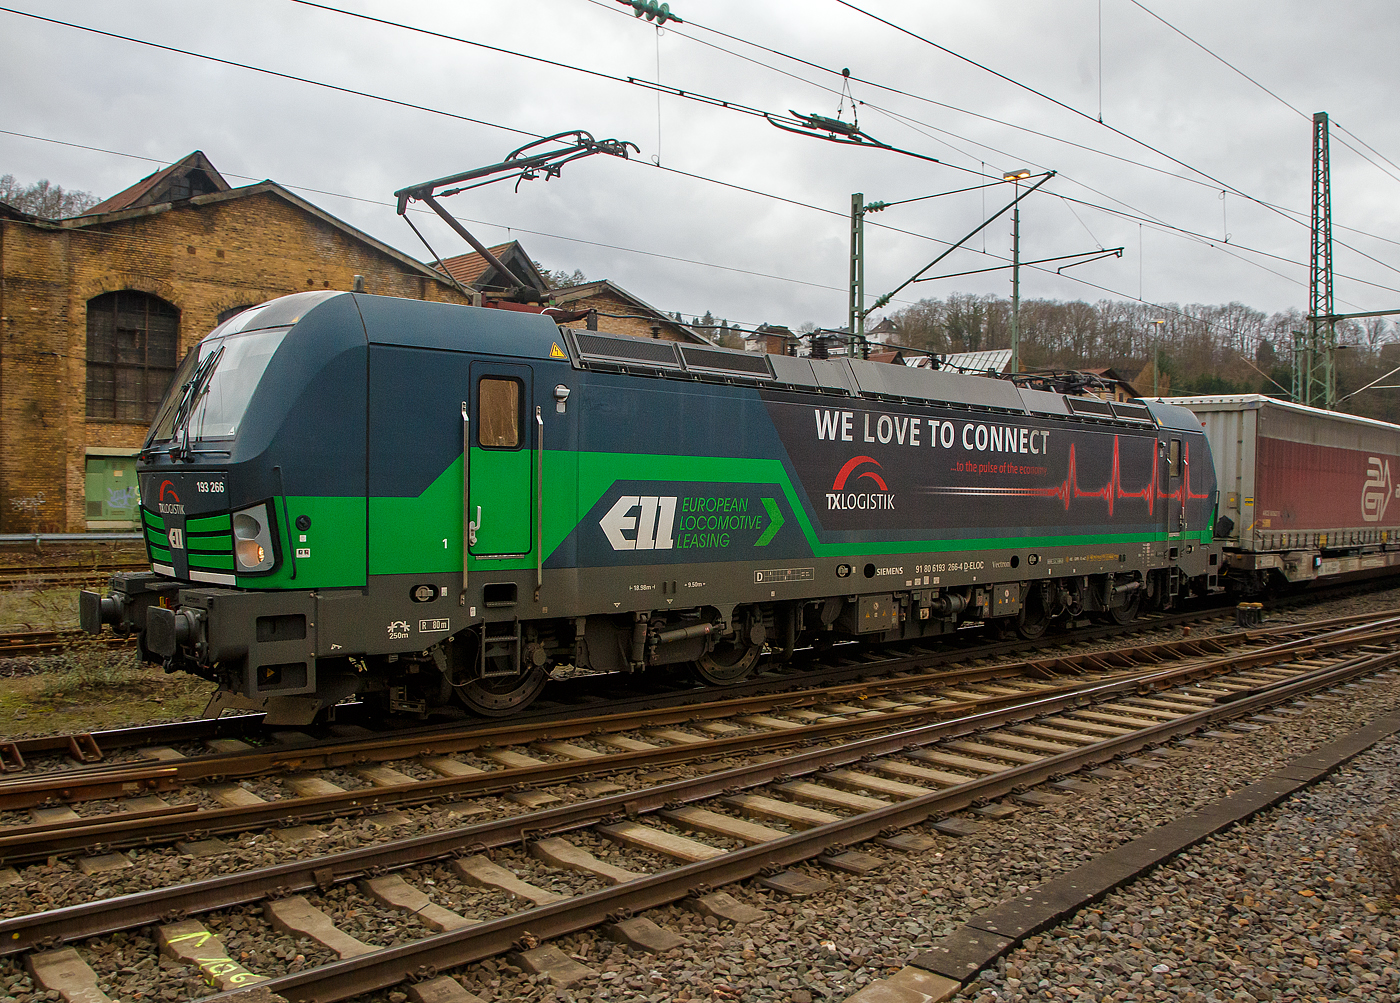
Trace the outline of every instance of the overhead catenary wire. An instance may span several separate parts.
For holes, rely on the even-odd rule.
[[[660,91],[683,99],[695,101],[758,117],[772,118],[774,114],[741,103],[714,98],[695,92],[634,77],[626,77],[481,42],[401,22],[353,11],[312,0],[290,0],[296,4],[423,35],[470,46],[551,66],[557,68],[581,73],[601,79]],[[1215,190],[1221,183],[1212,179],[1205,181],[1189,178],[1137,161],[1035,130],[1030,129],[901,90],[851,76],[851,79],[965,114],[971,115],[1001,125],[1018,129],[1095,154],[1104,156],[1195,184]],[[844,91],[823,85],[734,52],[678,32],[680,36],[782,74],[795,80],[839,96]],[[821,71],[841,75],[834,70],[806,60],[703,26],[690,19],[686,24],[756,47]],[[976,141],[938,128],[927,123],[918,123],[926,128],[933,129],[963,141],[975,143],[1002,155],[1023,161],[1027,159],[987,146]],[[1062,177],[1086,188],[1103,197],[1112,199],[1150,218],[1155,218],[1145,211],[1124,203],[1110,195],[1067,176],[1062,173]],[[858,101],[859,104],[908,123],[915,123],[919,121],[865,101]],[[1298,212],[1295,210],[1287,210],[1234,189],[1229,188],[1238,195],[1273,211]],[[612,13],[626,15],[626,11],[606,4],[601,0],[588,0]],[[996,176],[940,161],[946,166],[998,180]],[[936,137],[928,136],[971,159],[972,155]],[[1188,165],[1182,164],[1187,170],[1196,170]],[[1352,250],[1357,250],[1349,245],[1342,244]],[[1346,228],[1359,233],[1367,232]]]
[[[33,17],[38,20],[62,26],[90,32],[104,36],[143,45],[148,45],[155,48],[195,58],[207,59],[214,62],[256,72],[267,73],[274,76],[316,86],[323,86],[333,90],[340,91],[373,100],[386,101],[392,104],[405,104],[394,99],[388,98],[365,91],[352,90],[329,84],[309,78],[300,77],[247,64],[223,59],[194,51],[164,45],[133,37],[105,31],[41,16],[28,14],[4,7],[0,7],[0,11],[4,11]],[[680,174],[701,180],[706,181],[768,197],[775,197],[795,205],[799,205],[832,215],[845,215],[823,207],[819,207],[778,196],[774,196],[752,189],[708,178],[702,175],[681,171],[671,168],[663,168],[658,164],[649,164],[644,161],[636,161],[628,160],[627,163],[639,163]],[[483,124],[500,129],[522,135],[526,135],[535,138],[535,134],[500,124],[458,115],[425,105],[412,104],[407,106],[424,112],[443,115],[477,124]],[[892,227],[887,224],[876,223],[872,221],[872,225],[884,227],[895,231],[913,236],[919,236],[947,246],[948,242],[932,238],[896,227]],[[768,114],[761,110],[748,108],[730,103],[719,102],[726,107],[737,110],[742,110],[751,115],[764,116]],[[295,2],[330,10],[339,10],[336,8],[329,8],[322,4],[311,3],[307,0],[293,0]],[[515,55],[509,50],[505,50],[492,46],[486,46],[482,43],[468,43],[508,54]],[[1190,233],[1180,228],[1176,228],[1150,217],[1145,217],[1152,219],[1152,222],[1160,226],[1165,226],[1183,233]],[[598,74],[593,71],[584,71],[594,75],[603,76],[620,81],[626,79],[604,74]],[[427,32],[451,40],[461,41],[453,36],[445,36],[435,32]],[[1110,212],[1117,211],[1087,203],[1082,204]],[[572,68],[565,64],[558,63],[548,60],[540,60],[566,68]],[[385,22],[381,19],[375,18],[369,19],[398,27],[395,22]],[[1086,281],[1076,276],[1069,276],[1072,281],[1081,282]],[[815,283],[807,283],[820,288],[835,288]],[[1191,234],[1200,238],[1209,242],[1209,238],[1203,235]],[[980,172],[964,169],[971,173],[988,176]],[[731,266],[713,265],[714,267],[727,269]],[[1069,198],[1058,193],[1048,193],[1063,198]],[[1290,261],[1279,256],[1272,256],[1282,261]],[[1301,267],[1303,263],[1297,262],[1290,262]],[[1002,259],[997,255],[987,255],[992,257]],[[1389,287],[1377,286],[1380,288],[1389,289]],[[540,57],[527,57],[534,59],[540,59]],[[973,249],[969,249],[974,253],[978,253]],[[715,99],[705,99],[711,102]],[[746,271],[738,269],[732,269],[738,271]],[[1136,298],[1141,299],[1141,294]],[[1244,248],[1252,251],[1254,249]],[[804,280],[793,280],[800,282]],[[1345,275],[1341,277],[1351,277]]]
[[[1312,117],[1249,74],[1190,35],[1150,9],[1138,0],[1128,1],[1167,28],[1221,64],[1226,67],[1305,120],[1310,122]],[[1344,140],[1339,140],[1342,144],[1383,173],[1392,180],[1400,181],[1400,178],[1388,171]],[[1342,130],[1392,167],[1400,170],[1395,164],[1366,144],[1348,130]]]
[[[926,44],[1057,106],[1076,116],[1095,123],[1130,142],[1150,151],[1234,194],[1295,222],[1292,217],[1274,208],[1264,200],[1259,199],[1211,174],[1109,123],[1100,121],[1093,116],[1043,91],[1017,80],[978,61],[963,55],[924,36],[846,0],[834,0],[839,4]]]
[[[28,17],[54,24],[90,32],[112,38],[144,45],[148,45],[158,49],[202,59],[208,59],[214,62],[256,72],[267,73],[273,76],[285,79],[321,87],[325,87],[329,89],[373,100],[384,101],[402,106],[429,113],[445,115],[445,116],[472,123],[485,125],[517,134],[534,137],[534,133],[495,123],[447,112],[424,105],[414,104],[399,101],[396,99],[389,98],[369,92],[340,87],[341,86],[329,84],[308,78],[301,77],[243,63],[223,59],[192,51],[150,42],[145,40],[110,32],[103,31],[99,29],[93,29],[86,26],[73,24],[55,19],[33,15],[21,11],[17,11],[11,8],[0,7],[0,10]],[[844,216],[844,213],[840,213],[822,207],[814,206],[794,200],[778,196],[726,182],[720,181],[690,172],[678,171],[668,168],[660,168],[670,170],[705,182],[718,184],[728,187],[750,192],[765,197],[778,199],[795,205],[799,205],[812,209],[833,215],[837,215]],[[946,246],[948,242],[929,237],[929,235],[916,233],[886,224],[879,224],[872,221],[872,225],[878,226],[924,239],[929,239]],[[1064,276],[1075,282],[1082,283],[1095,288],[1103,289],[1107,287],[1101,287],[1075,276]],[[716,265],[712,263],[698,262],[693,262],[723,269],[738,271],[748,271],[741,269],[734,269],[729,266]],[[984,172],[980,172],[975,170],[964,168],[956,168],[956,165],[946,165],[985,177],[987,176]],[[757,109],[742,109],[751,114],[756,113],[762,115],[769,114]],[[835,289],[835,287],[826,286],[816,283],[805,283],[821,288]],[[775,278],[786,281],[783,277],[773,276],[768,276],[761,273],[749,273],[763,275],[763,277]],[[738,109],[731,103],[717,102],[723,106]],[[676,260],[683,261],[689,261],[690,259],[677,258],[673,256],[658,255],[664,257],[672,257]],[[603,246],[615,247],[615,245],[603,245],[598,242],[583,241],[583,242],[599,244]],[[1000,260],[1006,260],[999,255],[987,255]],[[635,249],[616,247],[616,249],[630,251],[634,251]],[[574,69],[566,64],[555,64],[565,68]],[[1123,295],[1128,298],[1132,298],[1127,294],[1114,292],[1115,295]],[[1209,238],[1206,238],[1202,235],[1193,235],[1199,237],[1209,242]],[[1184,233],[1190,233],[1180,228],[1172,228]],[[1289,260],[1274,255],[1278,260],[1287,261]],[[643,161],[627,161],[630,163],[646,163]],[[699,97],[696,95],[685,94],[685,96],[692,97]],[[1160,225],[1170,225],[1160,223],[1160,221],[1153,221]],[[1289,262],[1292,263],[1301,266],[1301,262]],[[316,4],[312,6],[326,7],[324,5]],[[715,99],[705,99],[709,102],[714,102]],[[638,251],[637,253],[656,253],[650,252]],[[1083,204],[1092,206],[1092,203],[1080,203]],[[610,76],[605,74],[595,74],[601,76]],[[554,235],[544,234],[548,236],[561,236],[559,235]],[[579,239],[577,238],[560,238],[563,239]],[[500,50],[498,51],[509,52],[509,50]],[[655,165],[646,164],[646,166],[659,166]],[[1379,286],[1379,288],[1388,288],[1390,287]],[[801,282],[804,280],[794,280],[793,281]],[[452,36],[444,36],[442,37],[452,38]],[[975,249],[969,249],[976,253]],[[489,225],[500,225],[498,224],[486,224]],[[610,78],[613,79],[622,79],[620,78]],[[497,48],[488,46],[488,48]],[[1104,208],[1095,206],[1095,208]],[[1142,299],[1139,295],[1138,299]]]
[[[771,120],[772,114],[756,108],[752,108],[735,102],[729,102],[713,98],[693,92],[687,92],[682,89],[667,86],[659,83],[652,84],[634,77],[624,77],[566,63],[559,61],[524,53],[519,52],[501,47],[488,44],[432,30],[406,24],[399,22],[347,10],[318,2],[314,0],[292,0],[293,3],[325,11],[355,18],[379,24],[386,26],[434,37],[442,40],[455,42],[469,45],[491,51],[506,55],[525,59],[562,69],[583,73],[588,75],[615,82],[656,89],[661,92],[670,93],[680,97],[701,101],[703,103],[721,106],[729,110],[741,111],[746,114],[768,118]],[[1152,216],[1144,211],[1128,205],[1113,197],[1088,185],[1083,186],[1089,190],[1093,191],[1102,197],[1109,198],[1127,207],[1132,209],[1143,217],[1152,219],[1162,225],[1171,226],[1163,221]],[[1386,268],[1400,272],[1400,269],[1395,269],[1391,266],[1370,255],[1363,252],[1349,244],[1341,241],[1336,241],[1341,245]],[[939,161],[950,167],[987,177],[985,170],[980,172]],[[1272,209],[1272,205],[1261,201],[1243,193],[1237,192],[1243,197]],[[895,113],[889,112],[884,112],[894,117],[907,119],[907,116],[900,116]],[[661,167],[658,156],[653,162],[653,166]],[[1005,156],[1010,156],[1004,151],[995,151]],[[1292,219],[1291,217],[1284,216],[1292,221],[1301,223],[1301,221]],[[841,93],[829,88],[824,88],[834,93]],[[804,78],[794,77],[794,79],[802,80]],[[1081,185],[1084,183],[1075,181],[1073,182]],[[601,0],[592,0],[597,4]],[[966,137],[957,137],[968,141]],[[1000,180],[992,176],[993,181]],[[508,128],[510,127],[498,126],[500,128]],[[1056,195],[1059,193],[1049,193],[1048,194]],[[885,110],[876,108],[876,110],[884,111]],[[621,14],[626,12],[617,11]],[[612,10],[617,10],[614,8],[608,8]],[[849,3],[845,6],[852,6]],[[817,64],[807,64],[815,66]],[[1170,175],[1175,177],[1179,175]],[[1069,180],[1074,181],[1071,177]]]
[[[844,293],[846,288],[825,285],[728,266],[576,237],[462,216],[458,216],[462,222],[485,226],[642,255],[669,259],[683,263],[741,273],[784,282],[793,282]],[[1197,323],[1201,320],[1172,305],[1159,303],[1074,276],[1058,274],[1038,265],[1022,264],[1024,268],[1067,279],[1078,284],[1130,301],[1137,302],[1166,314],[1176,316],[1187,322]],[[72,147],[162,165],[170,161],[105,148],[0,129],[1,134]],[[287,189],[379,206],[394,207],[393,202],[287,183]],[[730,321],[731,329],[738,330],[745,326],[754,329],[767,322]],[[1010,258],[986,252],[985,256],[1009,264]],[[251,181],[262,180],[229,172],[228,177]],[[844,214],[818,207],[808,207],[840,217]],[[670,311],[674,313],[688,313],[694,317],[700,315],[695,311]],[[422,212],[427,215],[427,211],[410,208],[409,212]],[[928,238],[945,245],[949,242]],[[765,194],[750,189],[755,194]]]
[[[1094,154],[1103,156],[1212,190],[1218,190],[1218,182],[1188,177],[1148,164],[1022,126],[871,81],[851,74],[850,79],[905,96],[1054,141]],[[923,130],[927,129],[971,143],[1014,160],[1033,163],[1043,169],[1045,165],[991,146],[976,140],[956,134],[864,100],[857,103],[910,126],[923,135],[971,158],[970,154]],[[834,74],[838,71],[763,45],[703,25],[692,19],[686,23],[691,27],[710,32],[788,59],[824,72]],[[679,33],[683,37],[796,80],[836,94],[841,92],[717,45]],[[1241,197],[1282,215],[1305,228],[1311,224],[1306,220],[1293,218],[1307,216],[1303,212],[1269,202],[1229,188]],[[1164,225],[1170,225],[1145,211],[1062,172],[1061,178],[1129,208],[1144,218],[1152,219]],[[1377,234],[1340,224],[1333,224],[1336,228],[1400,246],[1398,242]],[[1333,240],[1338,244],[1388,269],[1400,271],[1346,242]],[[599,0],[587,0],[611,13],[618,12]],[[986,174],[984,160],[981,173]],[[1059,198],[1058,193],[1045,193]]]

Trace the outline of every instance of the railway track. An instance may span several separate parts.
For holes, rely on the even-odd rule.
[[[0,657],[9,657],[44,654],[66,649],[75,645],[98,646],[116,648],[129,647],[135,645],[135,635],[123,636],[111,634],[96,636],[77,630],[58,631],[19,631],[0,634]]]
[[[895,852],[921,852],[930,840],[909,827],[1005,797],[1033,806],[1071,795],[1078,783],[1064,776],[1206,729],[1202,742],[1262,727],[1298,710],[1284,707],[1245,724],[1235,721],[1358,677],[1388,671],[1400,662],[1400,616],[1382,619],[1345,618],[1284,632],[1251,632],[1223,651],[1160,644],[1091,656],[1099,663],[1065,679],[1043,661],[1021,676],[930,680],[908,677],[865,697],[828,693],[762,714],[731,706],[680,724],[634,720],[628,732],[605,732],[649,747],[601,751],[593,730],[564,739],[527,728],[510,745],[475,745],[498,756],[493,772],[462,773],[449,781],[469,808],[494,792],[543,795],[457,828],[171,887],[0,921],[0,955],[31,951],[31,968],[42,970],[52,946],[154,923],[169,955],[190,938],[206,945],[204,978],[221,991],[255,984],[292,1000],[337,1000],[507,951],[562,935],[633,911],[684,900],[722,915],[733,906],[708,890],[749,877],[793,894],[811,890],[812,873],[783,870],[806,860],[855,873],[878,865],[856,843]],[[260,901],[269,923],[341,958],[302,972],[247,971],[214,949],[224,910]],[[410,941],[386,948],[360,941],[331,921],[326,894],[345,885],[380,908],[400,910]],[[430,864],[493,896],[495,916],[469,916],[431,900]],[[663,765],[701,766],[676,780],[637,788],[578,790],[625,765],[632,770]],[[72,839],[93,822],[29,829],[31,839]],[[620,922],[622,937],[654,938],[646,923]],[[624,847],[629,867],[603,860],[603,844]],[[412,787],[410,776],[376,790]],[[317,749],[310,758],[356,753]],[[151,839],[134,829],[123,838]]]
[[[884,677],[743,696],[708,691],[710,701],[484,727],[372,734],[352,727],[350,736],[305,743],[298,732],[282,736],[295,742],[254,747],[236,738],[209,738],[214,754],[187,758],[172,748],[148,747],[134,760],[25,776],[13,774],[0,782],[0,813],[141,796],[138,809],[84,820],[69,808],[53,819],[0,831],[0,861],[24,849],[29,860],[84,847],[76,838],[126,847],[188,831],[232,832],[289,814],[319,820],[376,808],[427,804],[447,798],[495,794],[602,773],[694,762],[742,751],[773,751],[799,743],[936,718],[990,704],[1012,703],[1032,692],[1074,690],[1111,676],[1184,659],[1220,659],[1233,650],[1273,640],[1283,647],[1332,643],[1305,640],[1319,631],[1342,631],[1365,618],[1345,617],[1312,624],[1252,631],[1229,638],[1187,638],[1117,651],[1054,655],[1018,662],[925,672],[888,672]],[[313,770],[349,770],[368,786],[345,790],[301,782]],[[243,778],[291,777],[265,802],[230,784]],[[81,737],[30,740],[24,744],[96,758]],[[156,805],[151,795],[182,791],[203,783],[196,795],[178,795],[183,803]],[[0,761],[22,762],[20,743],[0,747]],[[541,762],[528,749],[534,744],[550,755]],[[163,735],[181,737],[179,726],[162,726]],[[449,757],[468,753],[470,764]]]
[[[0,567],[0,588],[48,589],[53,588],[105,587],[111,575],[117,572],[149,570],[149,565],[138,561],[88,568],[76,568],[60,565],[48,566]]]
[[[1190,626],[1234,615],[1232,605],[1213,603],[1196,609],[1146,616],[1127,625],[1084,625],[1031,642],[1018,639],[988,640],[986,632],[977,626],[930,646],[916,645],[904,650],[870,649],[858,644],[845,644],[825,653],[800,652],[792,665],[764,668],[748,681],[724,688],[729,697],[790,691],[794,688],[956,664],[971,659],[992,659],[1053,646],[1083,646],[1109,639]],[[270,730],[262,727],[260,713],[192,721],[8,741],[0,734],[0,775],[26,769],[31,758],[57,752],[83,764],[102,761],[115,752],[171,743],[197,744],[216,738],[242,738],[254,742],[267,742]],[[689,683],[674,675],[655,675],[648,683],[590,674],[552,680],[543,697],[511,722],[542,722],[576,717],[602,706],[614,711],[695,704],[713,698],[714,689]],[[82,631],[0,634],[0,656],[60,650],[73,641],[84,644],[93,638]],[[492,727],[488,721],[414,727],[413,721],[395,720],[388,723],[397,730],[429,731]],[[1356,591],[1352,584],[1279,602],[1277,610]],[[337,707],[338,720],[352,726],[363,722],[383,728],[384,721],[365,721],[354,704]],[[329,729],[306,729],[296,740],[306,743]],[[104,642],[117,647],[131,643],[129,639],[104,636]]]
[[[286,811],[326,818],[393,804],[423,804],[482,791],[565,779],[581,770],[494,775],[511,760],[480,751],[591,736],[595,756],[562,756],[590,761],[587,771],[649,765],[648,757],[628,754],[646,750],[647,734],[689,724],[708,729],[706,743],[680,741],[684,756],[673,750],[657,753],[656,762],[687,761],[728,752],[724,720],[780,712],[802,723],[804,731],[788,736],[780,726],[774,747],[840,728],[841,711],[826,716],[811,708],[823,706],[861,714],[854,728],[876,727],[873,717],[895,718],[884,695],[911,694],[915,708],[900,712],[913,719],[942,712],[946,699],[917,695],[919,688],[935,693],[963,684],[984,684],[1021,677],[1032,681],[1003,692],[1009,699],[1044,680],[1092,680],[1118,667],[1220,655],[1235,643],[1287,638],[1364,622],[1370,614],[1262,629],[1225,638],[1184,638],[1112,652],[1069,652],[1009,663],[964,665],[933,671],[955,653],[918,649],[883,659],[855,650],[818,673],[807,670],[726,690],[698,689],[609,704],[605,714],[572,707],[534,718],[376,733],[354,725],[336,727],[338,733],[317,740],[303,731],[262,733],[258,715],[150,726],[94,735],[80,734],[0,742],[0,813],[177,791],[202,782],[212,794],[201,796],[210,810],[197,816],[215,831],[232,831],[258,814],[250,804],[224,805],[230,797],[246,803],[246,795],[227,791],[227,784],[244,778],[335,769],[359,770],[368,786],[307,800],[296,789],[276,791],[269,818]],[[103,813],[98,842],[153,811],[172,816],[173,830],[179,832],[199,806],[186,799],[184,804],[158,805],[148,800],[136,812]],[[418,761],[416,785],[379,784],[365,764]],[[492,776],[467,779],[444,756],[470,752]],[[30,771],[31,759],[46,756],[92,766]],[[201,745],[213,752],[189,757],[171,746]],[[40,840],[33,845],[37,856],[60,849]],[[117,749],[134,756],[123,762],[104,761]],[[40,831],[30,826],[10,842]],[[0,829],[0,860],[7,854]],[[64,817],[65,824],[76,827],[80,819]],[[662,746],[678,744],[662,734]],[[218,808],[244,808],[219,815]],[[157,833],[141,829],[147,841]]]

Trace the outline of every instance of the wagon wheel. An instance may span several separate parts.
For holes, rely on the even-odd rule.
[[[762,649],[762,644],[748,644],[726,640],[719,642],[713,650],[703,655],[691,664],[692,670],[702,682],[711,685],[730,685],[741,681],[749,675],[757,663]]]
[[[1137,619],[1141,610],[1142,596],[1142,589],[1134,591],[1131,596],[1123,605],[1109,608],[1108,614],[1112,622],[1119,625],[1125,625]]]
[[[451,667],[451,680],[470,675],[464,682],[451,684],[457,699],[470,711],[483,717],[504,717],[521,710],[539,696],[550,674],[547,667],[523,658],[520,673],[514,672],[513,658],[506,650],[494,651],[489,647],[486,654],[487,669],[500,673],[484,676],[476,676],[480,638],[465,632],[454,639],[457,643],[450,646],[448,657]]]
[[[1035,640],[1043,635],[1051,622],[1051,618],[1046,607],[1041,586],[1037,583],[1032,585],[1028,590],[1015,624],[1015,631],[1022,639]]]
[[[519,675],[477,678],[454,687],[457,697],[471,711],[484,717],[503,717],[512,714],[530,704],[543,690],[549,674],[546,669],[532,666]]]

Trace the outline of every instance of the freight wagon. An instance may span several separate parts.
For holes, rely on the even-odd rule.
[[[1300,405],[1259,395],[1171,398],[1197,415],[1211,447],[1221,498],[1215,537],[1224,545],[1225,581],[1242,593],[1251,594],[1289,583],[1310,583],[1323,578],[1376,576],[1400,564],[1400,499],[1400,426],[1357,416]]]

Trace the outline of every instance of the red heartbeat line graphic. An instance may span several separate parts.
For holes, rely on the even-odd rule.
[[[1061,484],[1044,487],[959,487],[930,489],[927,493],[975,496],[1020,497],[1043,497],[1059,499],[1067,512],[1074,498],[1101,498],[1107,503],[1109,517],[1113,516],[1116,502],[1125,499],[1140,499],[1146,502],[1149,515],[1155,514],[1155,501],[1174,498],[1185,508],[1188,499],[1202,500],[1209,498],[1209,494],[1197,494],[1191,490],[1190,473],[1189,442],[1183,441],[1183,463],[1186,471],[1176,491],[1165,492],[1161,490],[1159,473],[1161,464],[1153,461],[1151,478],[1147,486],[1137,491],[1126,490],[1122,484],[1119,437],[1114,435],[1112,466],[1108,482],[1103,487],[1093,490],[1085,490],[1078,483],[1075,443],[1071,443],[1066,478]]]

